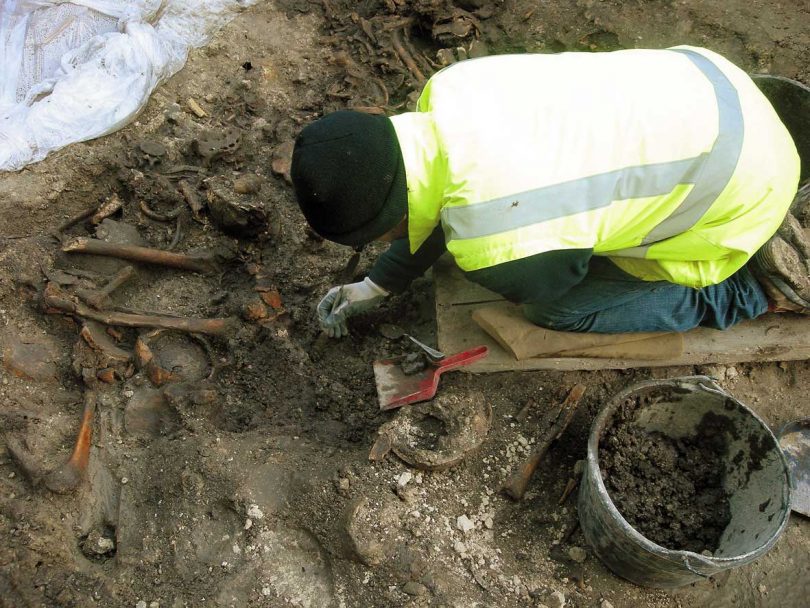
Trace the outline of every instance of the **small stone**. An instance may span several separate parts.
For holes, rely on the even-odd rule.
[[[115,541],[111,538],[104,535],[99,529],[93,529],[84,540],[81,544],[81,548],[84,554],[91,558],[96,558],[111,555],[115,550]]]
[[[114,384],[116,380],[115,371],[113,368],[109,367],[98,371],[97,374],[97,378],[103,382],[107,384]]]
[[[467,550],[465,545],[462,541],[457,541],[454,545],[454,551],[460,555],[465,554]]]
[[[135,608],[147,608],[147,604],[145,601],[141,600],[136,603]]]
[[[247,514],[250,518],[255,520],[259,520],[263,519],[264,515],[260,508],[255,504],[250,504],[247,510]]]
[[[402,588],[403,592],[409,595],[414,596],[423,596],[428,594],[428,590],[426,586],[419,583],[413,581],[409,581]]]
[[[338,482],[338,486],[339,490],[344,491],[348,491],[350,487],[350,482],[348,478],[339,478]]]
[[[149,608],[160,608],[160,605],[158,601],[154,601],[149,604]]]
[[[253,523],[252,519],[248,518],[247,518],[244,525],[244,529],[247,530],[251,529],[253,525]]]
[[[242,309],[242,315],[245,320],[250,321],[258,321],[267,317],[268,313],[267,309],[263,302],[257,299],[255,299],[245,304]]]
[[[471,42],[469,52],[469,58],[477,58],[484,57],[489,55],[489,50],[485,42],[481,40],[476,39]]]
[[[581,563],[585,561],[587,557],[586,551],[580,547],[576,546],[572,546],[568,551],[568,555],[570,559],[577,563]]]
[[[705,556],[706,557],[713,557],[713,553],[709,550],[707,549],[703,549],[705,550],[701,551],[701,555]]]
[[[270,290],[260,292],[260,297],[265,304],[270,307],[274,310],[279,311],[283,310],[283,304],[282,300],[281,295],[277,290],[273,289],[268,289]]]
[[[456,59],[452,49],[446,48],[437,50],[437,60],[440,65],[445,66],[449,65],[456,62]]]
[[[600,608],[614,608],[611,602],[606,599],[602,598],[600,605]]]
[[[731,366],[726,369],[726,379],[733,379],[737,377],[738,376],[738,372],[736,368],[737,367]]]
[[[272,154],[271,164],[271,168],[274,174],[283,176],[288,183],[292,183],[290,172],[291,170],[292,155],[294,148],[294,140],[288,140],[276,147]]]
[[[413,477],[412,473],[408,471],[404,471],[397,479],[397,485],[400,487],[404,487],[410,482]]]
[[[398,485],[396,488],[396,493],[399,498],[404,502],[408,504],[412,504],[416,501],[418,493],[417,489],[413,486],[409,486],[403,487]]]
[[[764,595],[765,594],[767,593],[767,589],[766,585],[762,584],[759,584],[757,588],[760,593]]]
[[[562,592],[558,591],[554,591],[548,598],[548,604],[549,608],[563,608],[566,604],[566,600],[565,596]]]
[[[469,532],[475,528],[474,524],[466,515],[462,515],[457,517],[456,526],[458,530],[465,534]]]
[[[127,477],[122,477],[121,482],[123,485],[127,484],[129,480],[128,479]]]
[[[3,364],[7,370],[16,376],[27,380],[42,381],[53,380],[57,379],[58,371],[55,362],[58,357],[58,352],[51,342],[25,342],[15,336],[6,344],[1,357]]]
[[[235,179],[233,184],[235,192],[242,194],[252,194],[257,192],[261,189],[262,179],[258,175],[252,174],[245,175],[242,175]]]
[[[266,586],[261,589],[261,594],[266,597],[271,595],[272,593],[272,591],[270,587],[269,587]]]

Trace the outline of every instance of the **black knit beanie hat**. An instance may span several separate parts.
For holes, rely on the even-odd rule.
[[[322,118],[304,128],[296,139],[291,166],[291,176],[299,206],[313,230],[328,240],[355,247],[361,246],[381,236],[397,225],[407,213],[407,190],[404,163],[393,125],[387,117],[352,111],[338,111]]]

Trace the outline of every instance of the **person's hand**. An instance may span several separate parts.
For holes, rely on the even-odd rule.
[[[339,338],[348,335],[346,320],[353,315],[365,312],[375,307],[390,293],[377,285],[367,277],[361,282],[331,288],[317,306],[317,314],[320,325],[329,337]]]

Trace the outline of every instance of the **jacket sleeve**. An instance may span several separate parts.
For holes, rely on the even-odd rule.
[[[400,293],[406,290],[413,280],[421,276],[439,259],[446,249],[442,228],[439,224],[415,253],[411,254],[407,238],[400,239],[393,241],[389,249],[376,260],[369,273],[369,278],[376,284],[393,293]]]

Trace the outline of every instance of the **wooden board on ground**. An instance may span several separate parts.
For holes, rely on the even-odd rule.
[[[483,344],[490,348],[490,355],[483,360],[462,369],[471,372],[492,372],[516,370],[587,370],[671,366],[758,361],[802,360],[810,358],[810,318],[790,314],[766,315],[755,320],[742,323],[729,330],[723,331],[700,328],[684,334],[684,351],[681,356],[671,360],[648,361],[586,358],[539,358],[517,361],[482,330],[471,318],[472,312],[479,307],[503,302],[504,306],[510,306],[500,296],[466,280],[449,256],[445,256],[434,266],[433,273],[436,295],[436,312],[439,350],[449,354],[458,352]]]

